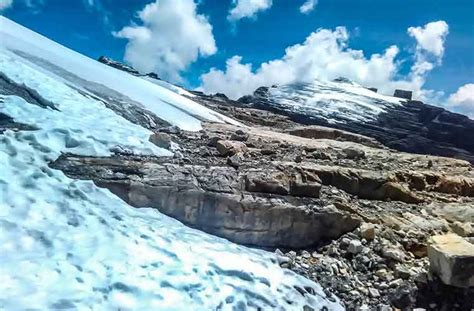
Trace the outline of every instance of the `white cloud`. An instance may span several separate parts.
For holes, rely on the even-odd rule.
[[[408,34],[416,40],[415,63],[412,68],[412,72],[414,75],[421,76],[429,72],[436,66],[440,65],[442,62],[442,58],[444,54],[444,46],[446,38],[449,32],[448,24],[444,21],[438,21],[436,22],[431,22],[422,27],[412,27],[408,28]]]
[[[318,4],[318,0],[307,0],[301,5],[299,9],[301,13],[306,14],[308,14],[315,9],[316,5]]]
[[[258,12],[268,10],[272,5],[272,0],[233,0],[233,6],[229,12],[227,19],[231,21],[235,21],[239,20],[243,18],[254,18]]]
[[[13,0],[0,0],[0,11],[4,10],[8,8],[13,4]]]
[[[408,33],[410,36],[415,38],[418,44],[416,49],[420,52],[426,51],[436,57],[441,58],[444,53],[444,45],[445,39],[449,31],[448,24],[444,21],[438,21],[436,22],[431,22],[427,24],[423,27],[412,27],[408,28]]]
[[[462,86],[453,94],[448,98],[447,107],[459,112],[465,114],[474,119],[474,83],[469,83]]]
[[[346,77],[365,86],[376,87],[383,93],[390,94],[397,88],[412,90],[416,98],[423,100],[437,98],[442,94],[423,89],[427,73],[440,63],[444,46],[435,48],[425,42],[444,42],[447,31],[438,32],[438,36],[429,36],[433,38],[442,38],[437,41],[433,39],[425,40],[427,34],[419,36],[421,38],[417,42],[414,62],[410,73],[404,77],[400,77],[400,68],[401,60],[396,59],[400,49],[396,46],[391,46],[381,53],[367,56],[360,50],[355,50],[348,47],[349,34],[345,27],[338,27],[334,30],[320,29],[310,34],[302,44],[297,44],[287,48],[283,57],[263,63],[254,71],[251,64],[243,64],[241,56],[234,56],[227,61],[225,70],[212,69],[207,73],[201,76],[201,89],[208,93],[221,92],[235,98],[251,93],[260,86],[270,86],[274,84],[282,84],[305,81],[311,81],[315,79],[330,80],[341,76]],[[429,56],[433,56],[431,51],[435,53],[436,63],[430,62]],[[431,23],[424,26],[421,30],[431,29]]]
[[[120,38],[128,39],[124,59],[140,71],[145,72],[155,71],[164,78],[173,82],[181,82],[180,73],[201,56],[207,56],[215,54],[217,49],[212,31],[212,27],[205,16],[198,14],[196,5],[193,0],[158,0],[145,6],[143,10],[138,12],[142,25],[132,24],[113,34]]]

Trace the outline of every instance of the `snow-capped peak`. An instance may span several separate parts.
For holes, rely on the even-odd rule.
[[[358,121],[362,122],[375,120],[380,113],[384,112],[388,108],[399,105],[407,100],[379,94],[356,83],[344,78],[340,78],[333,81],[325,81],[315,80],[312,82],[304,82],[270,87],[255,93],[253,97],[244,101],[256,102],[264,98],[264,104],[270,108],[274,108],[292,113],[297,113],[324,119],[329,123],[337,123],[351,121]]]

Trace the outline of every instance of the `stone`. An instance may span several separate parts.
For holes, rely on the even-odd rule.
[[[242,160],[239,154],[235,154],[227,158],[227,164],[235,168],[238,168],[241,164]]]
[[[361,252],[363,248],[363,247],[360,241],[358,240],[351,240],[348,246],[347,250],[349,253],[356,254]]]
[[[241,130],[237,130],[236,132],[231,135],[230,140],[237,141],[246,142],[248,140],[249,136],[248,134]]]
[[[394,260],[398,262],[402,262],[406,260],[406,256],[404,252],[398,248],[394,247],[383,247],[381,255],[385,258],[386,258]]]
[[[312,153],[312,157],[315,159],[320,160],[332,160],[332,159],[331,155],[323,151],[316,151]]]
[[[474,225],[470,223],[462,223],[458,221],[456,222],[454,222],[451,226],[452,231],[458,235],[464,237],[473,237],[474,235]]]
[[[395,268],[395,275],[400,278],[405,280],[410,278],[411,276],[410,270],[405,267],[406,266],[401,265],[397,265]]]
[[[375,239],[375,226],[372,224],[367,223],[363,223],[360,228],[360,234],[361,238],[363,238],[369,241],[371,241]]]
[[[304,250],[303,249],[301,256],[306,259],[312,258],[311,257],[311,255],[308,251]]]
[[[468,242],[461,237],[455,234],[447,234],[430,237],[428,245],[428,256],[430,264],[430,273],[436,275],[447,285],[465,288],[474,286],[474,245]]]
[[[393,306],[399,309],[403,309],[403,310],[408,308],[412,305],[414,298],[411,289],[407,286],[401,285],[403,286],[398,287],[390,296],[390,301]]]
[[[377,289],[373,288],[369,288],[368,291],[369,289],[369,293],[370,297],[375,298],[376,298],[380,297],[380,293]]]
[[[248,150],[248,149],[245,143],[237,141],[224,140],[220,140],[216,142],[216,147],[219,153],[223,156],[231,156],[238,153],[245,152]]]
[[[164,132],[156,132],[151,135],[149,140],[158,147],[168,149],[171,147],[171,136],[168,134]]]
[[[208,146],[216,147],[217,146],[217,142],[221,140],[222,140],[222,138],[218,136],[214,136],[210,137],[207,144],[208,144]]]
[[[350,148],[346,148],[342,150],[346,158],[351,159],[358,160],[356,159],[361,159],[365,158],[365,153],[362,149]]]

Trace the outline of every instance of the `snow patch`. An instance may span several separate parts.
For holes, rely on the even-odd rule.
[[[85,80],[102,85],[124,95],[141,104],[160,118],[185,130],[198,131],[201,127],[201,121],[224,122],[235,124],[239,124],[239,122],[213,111],[160,85],[141,78],[133,76],[84,56],[54,42],[15,23],[0,15],[0,37],[1,47],[12,52],[21,51],[23,56],[34,52],[35,59],[28,59],[33,63],[37,58],[45,61],[36,63],[45,72],[50,72],[54,70],[47,65],[49,63]],[[80,88],[79,81],[68,81]],[[71,79],[71,76],[61,76],[66,80]]]
[[[382,95],[365,88],[353,82],[325,82],[316,80],[310,83],[301,83],[278,86],[269,88],[269,104],[278,108],[311,116],[311,115],[324,118],[330,123],[343,123],[349,121],[367,122],[376,120],[378,115],[386,111],[386,109],[400,104],[405,101],[401,99],[389,96]]]

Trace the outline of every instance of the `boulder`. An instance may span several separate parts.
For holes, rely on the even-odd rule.
[[[244,152],[246,152],[248,149],[245,143],[238,141],[224,140],[220,140],[216,142],[216,147],[219,153],[223,156],[231,156],[237,153]]]
[[[365,154],[364,150],[356,148],[348,147],[350,148],[345,148],[343,151],[344,156],[348,159],[355,159],[353,160],[361,159],[365,158]]]
[[[430,237],[428,248],[428,254],[430,265],[430,272],[435,275],[436,275],[447,285],[465,288],[474,286],[474,245],[468,242],[461,237],[455,234],[448,234]]]
[[[369,241],[374,240],[375,238],[375,226],[372,224],[367,223],[363,223],[359,229],[361,238],[363,238]]]
[[[149,141],[161,148],[169,149],[171,146],[171,138],[169,134],[162,132],[156,132],[158,133],[153,133],[150,137]]]
[[[242,130],[237,130],[232,134],[230,138],[231,140],[244,142],[248,140],[250,135]]]

